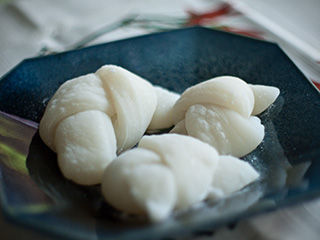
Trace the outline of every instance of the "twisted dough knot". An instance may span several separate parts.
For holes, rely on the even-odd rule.
[[[150,83],[136,75],[120,67],[107,65],[100,68],[97,72],[76,78],[68,81],[61,85],[49,102],[39,126],[39,132],[41,137],[47,146],[57,153],[59,166],[66,178],[70,179],[80,184],[89,185],[100,183],[103,172],[107,166],[116,156],[116,154],[132,147],[141,139],[151,121],[157,106],[157,95],[153,87]]]
[[[164,134],[160,135],[144,136],[139,143],[138,147],[125,152],[109,165],[104,174],[102,182],[102,191],[104,196],[109,203],[116,208],[125,212],[135,214],[146,214],[153,220],[161,220],[167,217],[173,209],[185,208],[206,198],[208,193],[218,158],[217,151],[209,145],[191,137],[175,134]]]
[[[170,133],[178,133],[192,136],[210,144],[216,148],[220,154],[241,157],[247,154],[257,147],[261,142],[264,136],[264,128],[259,118],[251,115],[256,115],[262,112],[271,104],[275,101],[279,94],[279,89],[275,87],[259,85],[250,85],[238,78],[229,76],[224,76],[211,79],[189,88],[183,93],[174,106],[174,122],[175,126]]]
[[[210,145],[192,137],[178,134],[163,134],[159,135],[144,136],[139,143],[137,148],[134,148],[125,152],[116,158],[108,167],[104,173],[101,186],[103,195],[108,203],[118,209],[127,213],[142,215],[147,215],[152,221],[159,221],[165,219],[174,210],[186,208],[205,199],[212,198],[216,199],[227,195],[242,188],[256,179],[259,175],[250,164],[232,156],[219,156],[216,150]]]

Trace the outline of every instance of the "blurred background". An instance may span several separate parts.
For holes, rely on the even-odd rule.
[[[316,83],[320,83],[319,75],[320,47],[319,49],[320,29],[317,25],[320,21],[320,15],[318,11],[320,7],[320,0],[307,0],[303,1],[295,0],[271,0],[267,1],[259,0],[165,0],[161,1],[155,0],[144,1],[140,0],[120,0],[116,1],[106,0],[93,0],[89,1],[81,0],[0,0],[1,4],[0,15],[0,50],[1,58],[6,60],[0,62],[0,77],[23,59],[35,56],[47,51],[63,51],[82,46],[111,41],[138,35],[196,25],[200,25],[251,36],[258,38],[277,42],[309,78]]]

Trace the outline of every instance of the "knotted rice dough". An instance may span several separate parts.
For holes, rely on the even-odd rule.
[[[178,209],[185,208],[206,198],[211,185],[214,170],[216,166],[218,158],[217,151],[209,145],[191,137],[175,134],[164,134],[158,135],[144,136],[139,143],[137,148],[132,149],[122,154],[108,166],[103,176],[102,187],[102,192],[105,198],[111,205],[120,210],[129,213],[141,215],[148,215],[151,219],[156,221],[164,219],[170,214],[173,209]]]
[[[108,203],[117,209],[127,213],[139,215],[146,215],[153,221],[160,221],[165,219],[175,210],[188,208],[197,203],[208,198],[215,199],[223,197],[242,188],[258,178],[259,175],[250,164],[231,156],[219,156],[216,150],[210,145],[192,137],[178,134],[164,134],[156,135],[144,136],[139,143],[137,148],[132,149],[125,152],[116,158],[107,168],[103,176],[102,185],[102,192],[104,197]]]
[[[257,147],[261,142],[264,136],[264,127],[258,117],[254,116],[262,112],[271,104],[275,101],[279,94],[279,89],[271,86],[257,85],[249,85],[240,78],[229,76],[221,76],[203,82],[189,88],[183,93],[174,106],[173,115],[175,127],[171,131],[171,133],[178,133],[192,136],[210,144],[216,148],[221,155],[232,155],[237,157],[241,157],[247,154]]]
[[[89,185],[100,183],[102,175],[106,167],[116,156],[116,155],[133,146],[140,140],[150,123],[155,111],[157,104],[157,96],[153,86],[147,81],[129,71],[117,66],[110,65],[106,65],[97,70],[97,72],[79,77],[68,81],[61,85],[49,102],[39,126],[39,132],[42,139],[51,149],[57,153],[59,167],[66,178],[70,179],[80,184]]]

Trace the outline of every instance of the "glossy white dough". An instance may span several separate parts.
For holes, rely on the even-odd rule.
[[[264,111],[276,100],[280,93],[280,90],[277,88],[272,86],[258,85],[249,85],[251,88],[254,94],[255,98],[255,102],[254,107],[252,113],[252,115],[257,115],[263,112]]]
[[[155,112],[151,121],[148,127],[148,130],[156,130],[168,128],[173,126],[174,125],[173,120],[173,107],[177,100],[179,99],[180,95],[174,92],[168,90],[159,86],[154,86],[158,99],[158,103]]]
[[[54,137],[56,129],[61,120],[79,112],[89,110],[98,110],[107,113],[111,118],[115,113],[115,112],[108,93],[104,89],[100,80],[93,74],[89,74],[68,81],[61,85],[50,100],[47,106],[44,114],[40,122],[39,129],[40,136],[46,144],[54,151],[56,151],[54,143]]]
[[[249,153],[257,147],[263,139],[264,135],[264,126],[261,124],[260,119],[251,115],[260,113],[276,100],[279,94],[279,88],[259,85],[250,85],[237,77],[227,76],[221,76],[200,83],[186,90],[177,101],[174,107],[174,120],[175,126],[170,133],[178,133],[192,136],[210,144],[218,150],[219,154],[230,155],[241,157]]]
[[[216,150],[209,145],[192,137],[175,134],[164,134],[160,135],[144,136],[139,143],[138,147],[124,153],[109,165],[103,176],[102,187],[102,191],[105,198],[111,205],[120,210],[130,213],[148,215],[151,220],[158,221],[165,219],[170,214],[173,209],[179,209],[188,207],[206,198],[210,190],[214,171],[219,157]]]
[[[110,94],[116,114],[115,118],[113,118],[113,123],[117,139],[117,152],[119,153],[134,146],[142,137],[151,121],[157,105],[157,96],[153,86],[149,82],[134,74],[122,68],[108,65],[107,65],[100,68],[95,74],[100,77],[104,87],[105,87]]]
[[[108,166],[103,176],[102,185],[102,192],[105,198],[111,205],[120,210],[127,213],[142,215],[149,214],[152,220],[163,219],[169,215],[176,200],[176,186],[173,174],[168,167],[163,164],[159,155],[151,151],[140,148],[135,148],[121,154],[113,163]]]
[[[89,110],[80,112],[62,120],[57,128],[54,141],[58,155],[58,164],[65,177],[77,183],[85,185],[91,185],[101,183],[102,174],[107,166],[116,156],[116,140],[111,120],[108,115],[100,111],[94,110]]]
[[[189,88],[183,92],[181,96],[178,100],[174,107],[174,122],[175,124],[183,119],[186,112],[191,105],[198,104],[207,103],[224,107],[232,110],[238,113],[244,117],[250,117],[254,104],[254,96],[249,86],[242,80],[236,77],[228,76],[221,76],[200,83]]]
[[[174,126],[170,131],[170,133],[182,134],[183,135],[188,135],[188,131],[187,131],[185,123],[185,119],[184,119],[180,121],[176,124]]]
[[[218,153],[224,155],[226,154],[241,157],[252,151],[254,149],[260,144],[264,136],[264,127],[261,123],[259,118],[252,116],[246,118],[234,111],[229,109],[208,104],[201,105],[197,104],[190,107],[187,112],[185,118],[185,125],[189,135],[208,143],[216,148],[220,152]]]
[[[42,139],[53,151],[57,152],[60,166],[67,166],[72,163],[73,168],[67,170],[67,167],[61,167],[63,173],[67,178],[74,179],[80,184],[94,184],[99,183],[103,169],[96,168],[96,175],[95,180],[89,180],[84,177],[78,177],[75,175],[87,175],[94,176],[94,171],[89,167],[87,168],[88,161],[92,161],[91,166],[97,166],[100,164],[105,168],[111,157],[125,150],[134,146],[141,138],[145,132],[152,118],[157,105],[157,96],[153,86],[149,82],[134,74],[120,67],[111,65],[102,66],[95,74],[90,74],[70,80],[61,85],[49,102],[47,106],[39,127],[39,132]],[[113,142],[110,143],[110,148],[104,152],[100,145],[93,147],[92,142],[97,143],[94,136],[106,146],[113,135],[116,135],[116,143],[117,147],[113,149]],[[70,154],[69,150],[71,147],[73,153],[77,148],[86,153],[82,156],[87,159],[80,159],[80,155]],[[87,116],[76,117],[76,115],[86,111],[91,114],[91,118]],[[107,155],[108,157],[102,165],[97,159],[101,159]],[[58,127],[62,123],[66,124],[70,127]],[[99,116],[96,112],[90,110],[95,110],[104,114]],[[72,128],[73,120],[76,125]],[[75,136],[78,136],[85,139],[80,139]],[[112,127],[109,126],[112,121]],[[84,148],[87,143],[87,149]],[[73,116],[72,120],[68,119]],[[64,141],[61,136],[65,137]],[[82,127],[74,127],[77,125]],[[87,135],[83,135],[85,131]],[[78,163],[79,167],[75,167]],[[111,150],[115,152],[110,153]]]
[[[220,156],[218,163],[213,176],[212,183],[212,187],[210,193],[208,197],[210,199],[215,199],[223,197],[239,190],[256,180],[259,176],[259,174],[249,163],[239,159],[232,156],[228,156],[224,155],[225,156]]]

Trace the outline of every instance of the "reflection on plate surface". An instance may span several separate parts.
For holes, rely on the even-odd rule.
[[[8,217],[23,224],[68,238],[87,239],[112,239],[119,236],[125,239],[139,239],[160,238],[203,231],[212,230],[220,226],[230,224],[251,215],[318,196],[320,192],[320,158],[320,101],[319,94],[316,90],[276,44],[270,43],[223,32],[198,27],[190,28],[138,37],[44,57],[25,60],[0,80],[0,191],[3,208]],[[25,122],[2,113],[3,112],[28,120],[39,122],[49,99],[60,85],[66,80],[95,71],[104,64],[116,64],[136,73],[152,82],[180,93],[188,87],[204,80],[221,75],[231,75],[239,77],[250,83],[271,85],[280,88],[281,94],[275,103],[259,116],[266,129],[265,138],[258,148],[243,158],[254,166],[261,174],[261,179],[257,182],[221,201],[203,203],[191,209],[174,213],[171,218],[162,223],[153,225],[143,219],[124,215],[116,211],[103,201],[98,187],[87,187],[79,186],[63,178],[56,163],[56,156],[42,142],[35,127]]]

